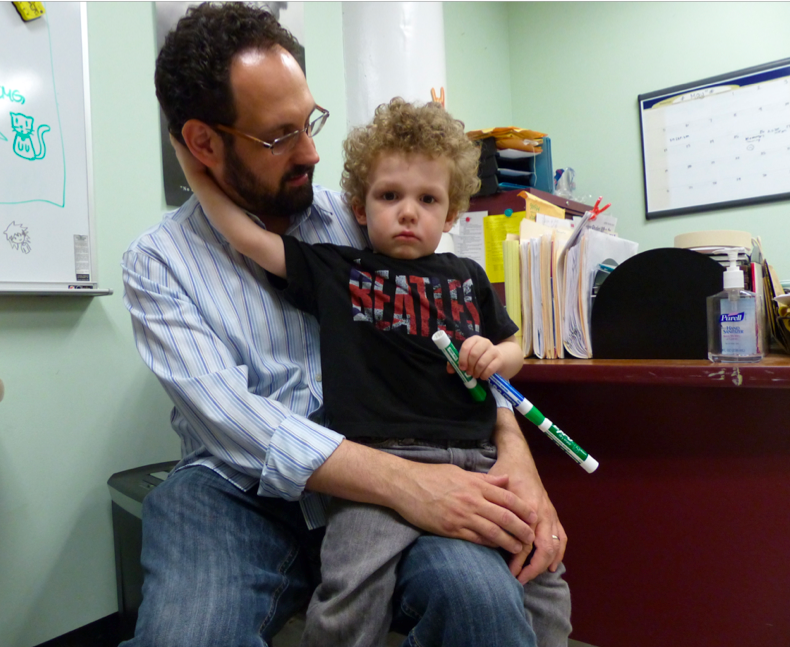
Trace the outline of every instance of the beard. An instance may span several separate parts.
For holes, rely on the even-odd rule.
[[[266,187],[243,162],[232,146],[225,148],[226,152],[225,163],[226,167],[225,182],[235,192],[240,206],[260,217],[286,218],[311,206],[313,202],[313,193],[312,180],[315,166],[297,166],[283,175],[276,190]],[[288,187],[285,182],[306,173],[309,181],[300,187]]]

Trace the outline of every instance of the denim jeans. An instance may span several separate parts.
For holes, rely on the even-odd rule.
[[[123,647],[265,647],[293,614],[306,605],[320,577],[319,555],[323,531],[307,529],[298,503],[246,494],[206,467],[191,467],[175,473],[146,497],[143,507],[143,542],[142,563],[145,573],[142,602],[135,634]],[[530,644],[523,639],[524,594],[532,588],[541,590],[539,603],[529,606],[527,614],[542,647],[567,644],[571,600],[560,574],[548,574],[545,583],[521,587],[513,577],[491,577],[492,572],[508,570],[499,553],[467,542],[423,535],[406,550],[401,561],[395,593],[393,626],[407,635],[402,645],[412,647],[480,645],[510,647]],[[499,583],[494,587],[482,585],[487,582]]]

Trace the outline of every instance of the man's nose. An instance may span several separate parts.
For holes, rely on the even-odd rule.
[[[310,166],[316,165],[320,159],[313,138],[307,135],[306,131],[302,131],[298,137],[298,141],[292,152],[292,162],[297,165]]]

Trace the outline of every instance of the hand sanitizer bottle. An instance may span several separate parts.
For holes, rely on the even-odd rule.
[[[708,358],[714,362],[736,362],[743,363],[760,361],[763,357],[762,339],[759,328],[757,316],[756,297],[755,293],[745,290],[743,272],[737,265],[737,257],[742,248],[727,249],[729,266],[723,275],[723,291],[707,298],[708,346]]]

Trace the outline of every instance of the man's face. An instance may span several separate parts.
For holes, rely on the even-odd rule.
[[[279,230],[287,227],[289,216],[310,206],[313,200],[312,179],[314,168],[319,158],[312,140],[304,133],[299,135],[293,148],[280,155],[274,156],[269,149],[244,137],[235,136],[225,150],[223,164],[217,169],[218,180],[229,195],[241,206],[259,216],[270,229]],[[267,51],[252,50],[238,55],[231,66],[231,84],[237,111],[237,118],[233,128],[267,142],[304,128],[315,107],[304,76],[295,59],[280,47]]]

